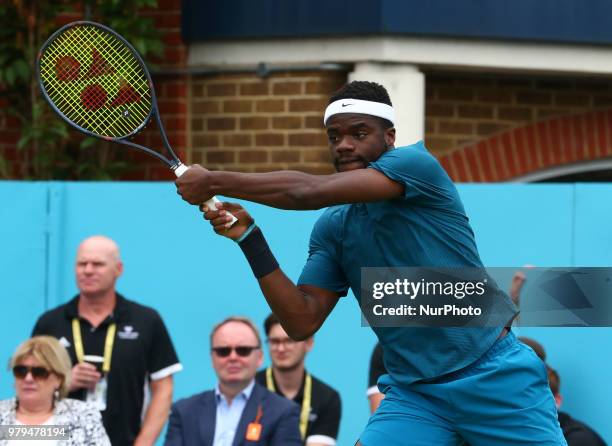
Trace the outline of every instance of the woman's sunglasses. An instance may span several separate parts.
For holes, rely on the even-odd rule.
[[[243,346],[236,347],[213,347],[212,350],[217,356],[222,357],[228,357],[231,353],[233,349],[239,357],[247,357],[255,350],[259,349],[259,347]]]
[[[28,373],[31,373],[32,377],[37,380],[44,380],[49,377],[51,372],[47,369],[43,367],[39,366],[33,366],[33,367],[22,365],[15,365],[12,370],[15,378],[21,379],[25,379]]]

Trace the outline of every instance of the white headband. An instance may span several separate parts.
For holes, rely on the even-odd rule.
[[[395,113],[392,107],[383,103],[364,100],[352,99],[341,99],[329,104],[325,111],[323,124],[325,125],[331,116],[343,113],[352,113],[365,114],[379,117],[390,121],[395,126]]]

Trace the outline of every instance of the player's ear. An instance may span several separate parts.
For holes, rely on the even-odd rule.
[[[386,129],[384,134],[385,142],[388,147],[390,147],[394,146],[396,135],[396,129],[393,127]]]

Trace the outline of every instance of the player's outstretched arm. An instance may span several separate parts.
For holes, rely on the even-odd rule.
[[[313,175],[297,171],[282,171],[263,173],[242,173],[223,171],[209,171],[198,165],[192,165],[176,182],[178,193],[191,204],[201,204],[216,194],[255,202],[278,208],[299,210],[318,209],[336,204],[381,201],[402,195],[404,191],[403,185],[390,179],[376,169],[360,169],[328,175]]]
[[[303,340],[315,333],[333,309],[340,298],[340,294],[324,289],[307,285],[296,286],[281,270],[264,239],[260,229],[255,226],[252,218],[239,203],[218,203],[218,210],[212,210],[201,206],[205,219],[209,220],[216,233],[229,238],[238,243],[249,263],[264,295],[271,309],[279,319],[283,327],[290,337],[296,340]],[[231,218],[229,212],[237,218],[237,222],[230,226]]]

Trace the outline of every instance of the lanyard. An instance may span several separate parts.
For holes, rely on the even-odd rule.
[[[106,336],[104,350],[104,357],[102,371],[106,374],[110,371],[111,359],[116,329],[116,323],[113,323],[108,326]],[[84,362],[84,353],[81,332],[79,319],[75,317],[72,321],[72,327],[75,352],[79,363]]]
[[[257,412],[255,421],[253,422],[256,424],[260,424],[260,421],[263,415],[263,411],[262,406],[263,405],[259,404]]]
[[[309,414],[310,414],[312,390],[312,379],[309,373],[306,373],[305,378],[304,391],[301,410],[299,427],[302,439],[306,438],[305,437]],[[272,372],[272,368],[268,367],[266,370],[266,384],[269,391],[276,392]]]

